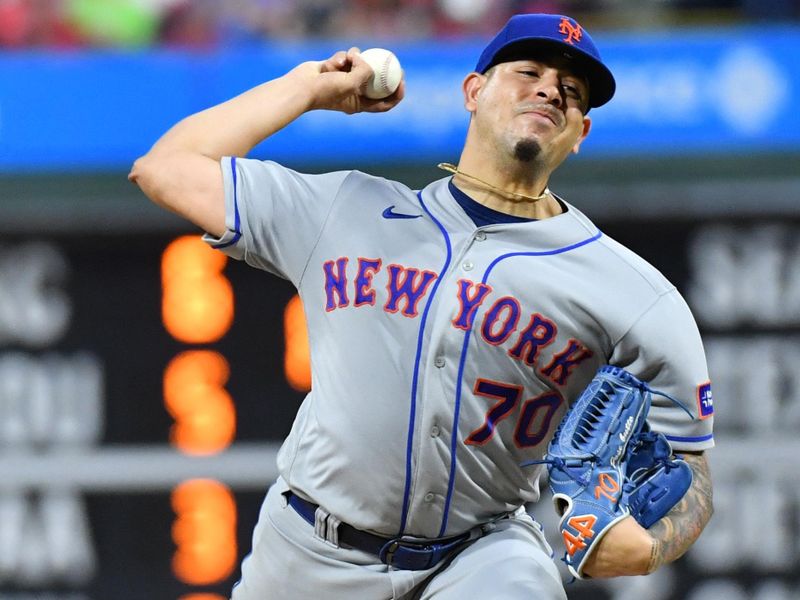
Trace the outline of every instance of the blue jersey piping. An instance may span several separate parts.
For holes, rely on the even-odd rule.
[[[241,236],[240,225],[240,218],[238,206],[237,174],[236,161],[236,157],[230,157],[231,161],[231,165],[233,189],[234,211],[234,236],[227,242],[212,245],[213,248],[218,249],[222,249],[236,244],[239,240]]]
[[[460,408],[462,383],[463,375],[472,327],[464,335],[456,385],[456,393],[450,452],[451,452],[451,464],[448,482],[448,489],[444,509],[443,518],[439,533],[440,537],[445,535],[454,485],[457,459],[456,454],[456,444],[458,437],[458,425]],[[602,232],[598,231],[596,235],[568,246],[552,250],[537,252],[518,252],[502,255],[494,259],[487,268],[481,282],[485,285],[493,268],[500,262],[508,258],[519,256],[550,256],[565,253],[591,243],[602,237]]]
[[[698,442],[707,441],[713,439],[713,434],[707,434],[709,435],[694,437],[686,437],[665,435],[668,441],[687,442]]]
[[[399,536],[404,533],[408,516],[412,470],[412,461],[414,430],[416,411],[416,400],[423,338],[429,310],[442,278],[442,274],[446,273],[451,260],[451,244],[448,233],[442,224],[434,217],[425,204],[422,198],[421,190],[417,196],[422,207],[426,214],[431,218],[441,231],[445,241],[447,253],[445,262],[435,282],[426,302],[421,318],[413,373],[410,404],[409,425],[408,431],[406,461],[406,474]]]

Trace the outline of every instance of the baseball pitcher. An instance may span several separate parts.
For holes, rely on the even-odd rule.
[[[484,50],[461,86],[470,124],[458,165],[443,165],[451,174],[418,190],[354,170],[306,175],[272,162],[245,158],[252,147],[309,111],[381,112],[393,109],[406,95],[404,82],[386,99],[367,98],[362,90],[374,72],[355,48],[300,65],[282,76],[178,123],[135,163],[130,176],[151,200],[198,225],[211,247],[292,282],[303,299],[311,347],[312,387],[278,456],[280,478],[268,490],[234,600],[295,599],[566,599],[554,560],[564,559],[576,578],[647,574],[684,554],[712,515],[710,475],[704,451],[712,447],[713,404],[703,348],[694,319],[678,291],[653,267],[599,230],[579,209],[547,187],[551,174],[591,133],[590,109],[612,100],[616,83],[588,32],[572,18],[545,13],[514,16]],[[523,508],[539,499],[539,478],[547,470],[556,503],[536,509],[558,511],[563,547],[550,549],[539,525]]]

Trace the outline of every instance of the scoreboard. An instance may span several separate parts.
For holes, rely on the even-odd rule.
[[[0,239],[0,600],[141,600],[219,600],[227,598],[250,540],[265,490],[276,476],[275,455],[310,384],[308,348],[301,306],[290,283],[214,253],[195,236],[168,231],[135,235],[86,233],[8,234]],[[636,596],[652,600],[768,600],[800,597],[800,547],[791,531],[800,514],[800,486],[795,477],[800,410],[800,218],[599,222],[604,231],[644,256],[676,283],[691,305],[703,332],[715,394],[717,448],[710,452],[717,511],[705,533],[685,558],[648,578],[579,582],[568,589],[573,600],[621,600]],[[530,509],[552,533],[555,521],[547,499]]]
[[[95,235],[3,238],[0,253],[0,585],[1,598],[27,598],[46,589],[53,598],[180,598],[190,600],[226,598],[237,574],[264,491],[276,475],[275,454],[309,385],[307,347],[302,310],[289,283],[229,261],[194,235],[158,235],[128,237]]]

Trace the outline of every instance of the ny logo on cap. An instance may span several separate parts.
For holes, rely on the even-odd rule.
[[[582,28],[578,23],[573,24],[568,18],[565,17],[561,19],[559,27],[559,32],[567,36],[564,41],[570,44],[574,44],[574,42],[580,42],[582,35]]]

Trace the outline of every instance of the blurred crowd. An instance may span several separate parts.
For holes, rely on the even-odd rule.
[[[648,26],[694,24],[720,24],[765,19],[787,20],[800,18],[800,0],[0,0],[0,47],[11,48],[109,46],[113,47],[174,46],[200,49],[257,42],[267,39],[332,38],[446,38],[450,36],[487,35],[497,30],[510,15],[520,12],[546,12],[571,14],[590,26],[613,29]]]

